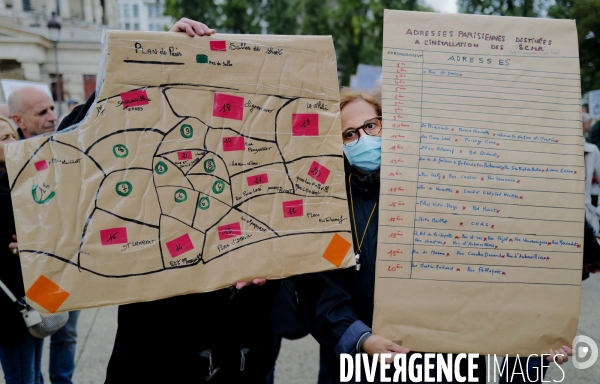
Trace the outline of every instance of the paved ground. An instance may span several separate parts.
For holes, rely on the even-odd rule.
[[[99,384],[104,382],[106,366],[111,352],[116,330],[116,307],[82,311],[79,322],[79,339],[76,358],[77,364],[74,377],[75,384]],[[318,372],[318,345],[311,336],[295,341],[284,340],[276,369],[276,384],[295,384],[316,383]],[[582,305],[578,333],[591,337],[600,347],[600,275],[596,275],[585,281],[582,287]],[[551,367],[545,379],[546,383],[554,381],[569,384],[577,384],[600,383],[600,361],[587,370],[576,370],[571,361],[563,365],[565,379],[561,380],[563,376],[562,372],[555,366]],[[48,361],[48,344],[46,342],[43,361],[45,382],[50,383],[47,373]],[[4,382],[2,373],[0,368],[0,382]]]

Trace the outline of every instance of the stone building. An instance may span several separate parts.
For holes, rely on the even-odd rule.
[[[13,79],[43,82],[50,84],[56,99],[56,66],[53,46],[47,25],[54,11],[59,17],[57,19],[62,26],[58,44],[58,68],[62,82],[63,106],[62,110],[66,111],[66,100],[73,98],[83,103],[95,88],[100,58],[102,29],[107,28],[118,28],[115,0],[0,0],[0,79]],[[0,101],[6,100],[0,91]]]
[[[174,20],[169,16],[164,16],[164,0],[116,0],[117,14],[117,18],[119,29],[130,30],[153,31],[161,31],[171,26]]]

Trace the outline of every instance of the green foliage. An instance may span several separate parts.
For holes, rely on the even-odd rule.
[[[542,11],[546,9],[547,0],[458,0],[459,12],[464,13],[489,15],[512,16],[535,17],[539,16]]]
[[[184,17],[200,21],[220,32],[237,33],[259,33],[264,32],[274,34],[332,35],[337,52],[337,58],[341,84],[347,85],[351,75],[355,73],[358,63],[377,65],[381,65],[383,38],[383,17],[385,9],[424,11],[433,11],[430,7],[424,6],[421,0],[166,0],[165,14],[177,19]]]

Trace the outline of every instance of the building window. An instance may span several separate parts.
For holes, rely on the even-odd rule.
[[[140,29],[139,24],[140,23],[134,23],[134,30],[138,30]]]
[[[121,17],[121,4],[117,4],[117,16],[120,17]]]
[[[95,92],[96,88],[96,75],[83,75],[84,83],[84,91],[86,99],[86,100]]]
[[[162,8],[162,6],[157,4],[156,7],[156,14],[157,16],[161,16],[163,11]]]
[[[160,25],[161,24],[156,24],[156,30],[158,31],[162,31],[163,30]]]
[[[130,23],[125,23],[125,30],[130,30]]]
[[[128,4],[123,4],[123,14],[125,17],[129,17],[130,15],[130,5]]]
[[[61,96],[60,100],[59,100],[58,95],[57,88],[56,75],[54,74],[50,74],[51,82],[51,91],[54,101],[65,101],[65,92],[64,87],[63,76],[61,73],[59,76],[60,86],[61,92]]]
[[[148,15],[149,17],[153,17],[154,15],[154,7],[151,5],[149,5],[148,8]]]
[[[154,31],[154,24],[150,23],[149,26],[149,31]]]
[[[135,4],[133,6],[133,17],[139,17],[139,5]]]

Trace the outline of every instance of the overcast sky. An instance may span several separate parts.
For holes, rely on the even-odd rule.
[[[457,7],[457,0],[425,0],[425,3],[433,8],[437,11],[445,13],[457,13],[458,8]]]

